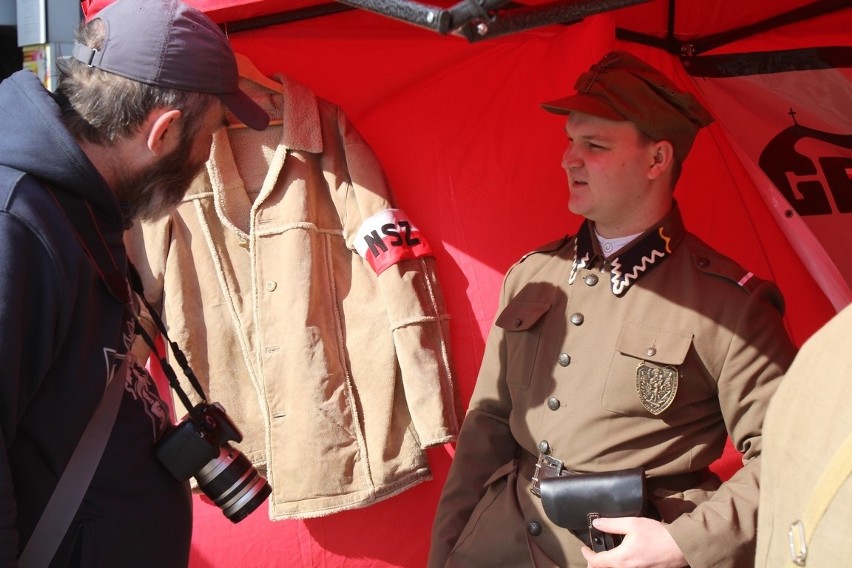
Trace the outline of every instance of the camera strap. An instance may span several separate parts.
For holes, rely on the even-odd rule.
[[[128,279],[131,287],[143,303],[149,314],[187,379],[202,401],[207,402],[203,388],[192,370],[185,355],[178,345],[169,338],[166,328],[159,313],[146,299],[140,275],[132,263],[128,261]],[[151,350],[151,356],[156,357],[170,385],[192,417],[199,420],[201,416],[195,416],[196,408],[191,401],[181,386],[175,372],[166,359],[165,354],[161,355],[153,339],[146,331],[137,317],[137,330]]]

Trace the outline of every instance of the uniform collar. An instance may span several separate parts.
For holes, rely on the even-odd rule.
[[[615,257],[608,259],[604,255],[594,234],[594,223],[588,219],[584,221],[575,239],[574,259],[568,284],[572,284],[581,268],[592,268],[598,261],[603,262],[603,270],[609,270],[612,294],[622,297],[633,284],[669,257],[681,241],[685,231],[678,205],[673,201],[673,206],[668,215],[619,251]]]

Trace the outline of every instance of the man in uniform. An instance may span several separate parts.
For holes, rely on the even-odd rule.
[[[579,77],[574,95],[542,105],[549,112],[565,115],[568,144],[562,163],[569,181],[569,210],[586,218],[578,233],[526,255],[506,274],[497,317],[486,346],[482,366],[435,519],[429,566],[644,567],[748,567],[753,562],[762,424],[767,403],[795,352],[782,323],[783,301],[774,283],[762,281],[686,231],[672,191],[698,130],[712,121],[708,112],[661,73],[626,52],[612,52]],[[581,472],[614,472],[630,468],[644,468],[651,517],[598,518],[594,529],[625,536],[623,542],[610,550],[594,552],[568,530],[551,522],[543,508],[538,480]],[[743,456],[744,467],[724,484],[707,469],[721,454],[728,435]]]

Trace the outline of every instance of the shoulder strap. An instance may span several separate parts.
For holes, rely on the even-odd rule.
[[[129,354],[127,355],[109,383],[98,407],[90,420],[69,461],[19,560],[18,568],[36,568],[48,566],[68,529],[93,476],[113,427],[127,381]]]
[[[794,566],[806,566],[808,551],[808,545],[811,541],[822,518],[837,493],[852,473],[852,434],[849,434],[834,454],[818,480],[807,504],[803,520],[798,520],[791,524],[788,535],[791,560]]]

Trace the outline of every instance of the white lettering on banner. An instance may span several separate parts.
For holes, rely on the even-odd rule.
[[[381,274],[388,267],[401,261],[432,255],[431,248],[415,225],[414,226],[403,211],[399,209],[386,209],[370,217],[364,221],[355,236],[355,246],[358,254],[366,260],[377,274]]]

